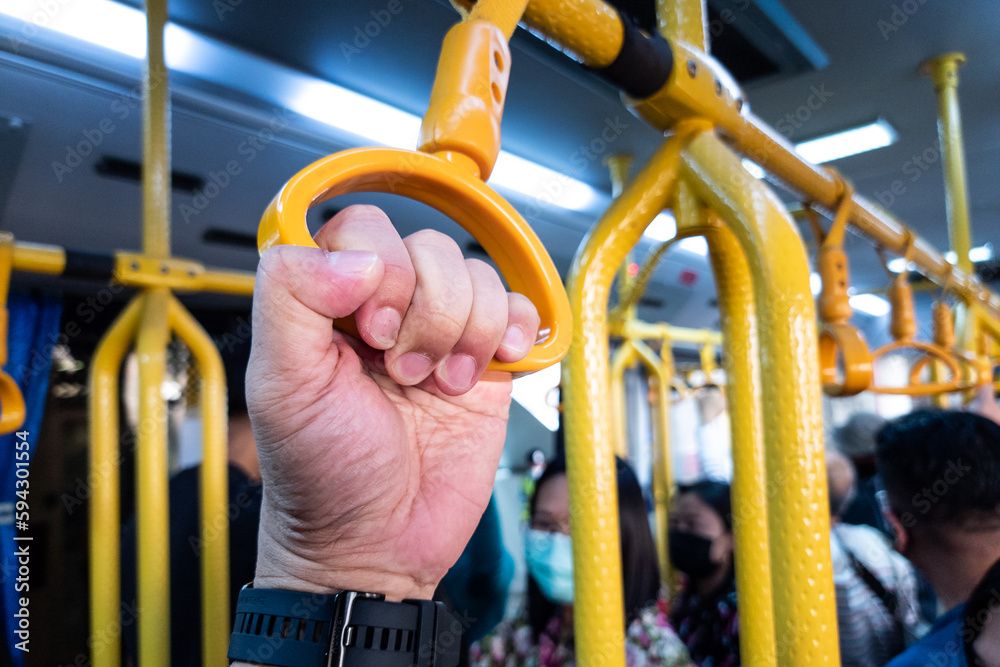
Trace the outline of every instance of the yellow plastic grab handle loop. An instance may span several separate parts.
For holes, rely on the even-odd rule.
[[[823,324],[819,334],[820,376],[824,394],[835,397],[856,395],[868,389],[871,384],[873,375],[873,359],[862,334],[855,328],[845,323],[832,323]]]
[[[290,179],[266,208],[258,233],[258,245],[262,252],[275,245],[284,244],[317,247],[306,226],[306,212],[309,207],[330,198],[347,193],[376,192],[395,194],[427,204],[452,219],[473,235],[496,263],[512,291],[523,293],[533,302],[541,318],[539,340],[526,359],[510,364],[491,361],[488,369],[518,373],[534,372],[555,364],[565,355],[571,342],[572,318],[568,300],[559,275],[542,243],[515,209],[495,192],[466,170],[437,156],[419,152],[384,148],[362,148],[337,153],[308,166]],[[335,322],[338,329],[357,336],[357,329],[353,317]]]
[[[806,212],[820,246],[816,262],[822,285],[817,308],[822,323],[819,336],[820,375],[824,393],[834,397],[854,395],[866,390],[872,384],[873,374],[872,356],[862,334],[848,323],[853,313],[849,301],[849,266],[847,256],[843,249],[843,239],[853,194],[853,187],[847,184],[829,232],[824,235],[814,209],[807,207]]]
[[[873,356],[875,361],[901,349],[913,349],[925,353],[911,368],[908,386],[901,387],[887,387],[872,385],[869,390],[876,393],[892,395],[924,396],[952,392],[962,390],[961,383],[962,372],[954,356],[949,352],[934,345],[912,340],[900,340],[888,344],[878,349]],[[923,383],[919,382],[918,374],[925,364],[932,360],[939,361],[945,365],[952,379],[945,381]]]
[[[26,407],[23,395],[15,380],[5,372],[0,369],[0,435],[11,433],[23,425],[26,415]],[[9,316],[6,306],[13,260],[14,236],[9,233],[1,233],[0,238],[0,368],[6,364],[8,352],[8,334]]]

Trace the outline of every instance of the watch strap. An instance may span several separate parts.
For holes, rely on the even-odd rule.
[[[402,602],[388,602],[379,594],[345,591],[332,595],[273,589],[257,589],[247,586],[240,593],[228,655],[230,659],[284,667],[331,665],[336,667],[453,667],[458,664],[462,626],[442,603],[426,600],[406,600]]]

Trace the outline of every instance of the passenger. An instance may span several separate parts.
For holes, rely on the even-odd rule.
[[[878,435],[877,466],[885,487],[886,516],[896,535],[896,547],[930,582],[945,613],[939,617],[927,635],[890,663],[890,667],[922,667],[928,664],[943,667],[957,667],[965,664],[961,622],[966,601],[994,563],[1000,558],[1000,426],[982,416],[960,412],[917,411],[890,423]]]
[[[733,667],[740,665],[739,630],[735,581],[730,485],[716,481],[706,480],[680,487],[675,506],[670,518],[669,546],[671,563],[686,576],[682,590],[672,609],[670,617],[694,662],[702,667]]]
[[[970,667],[1000,667],[1000,560],[990,568],[971,595],[965,609],[961,630],[964,643],[966,660]]]
[[[856,412],[841,426],[834,431],[833,436],[837,450],[849,458],[856,472],[857,488],[855,495],[842,514],[840,520],[844,523],[859,525],[868,525],[878,529],[888,536],[890,533],[876,498],[876,475],[875,460],[876,436],[888,421],[876,414],[867,412]]]
[[[831,515],[831,551],[836,598],[841,658],[843,667],[882,667],[926,631],[926,626],[921,620],[917,595],[917,581],[911,564],[896,552],[882,533],[870,526],[845,524],[840,520],[843,508],[850,504],[855,490],[855,473],[850,460],[837,451],[829,450],[826,457]]]
[[[571,511],[565,461],[559,458],[548,466],[538,481],[529,505],[531,519],[525,542],[528,577],[526,609],[516,620],[505,622],[493,633],[471,647],[470,662],[477,667],[501,667],[519,665],[561,666],[575,663],[573,624],[573,565],[570,534]],[[626,653],[628,666],[655,665],[690,665],[687,653],[667,621],[665,604],[658,603],[657,596],[660,583],[657,558],[641,488],[634,474],[624,461],[616,459],[626,635]]]
[[[732,480],[733,470],[730,421],[728,414],[726,397],[722,388],[714,384],[707,384],[696,391],[700,423],[697,428],[696,434],[701,478],[717,480],[728,483]]]

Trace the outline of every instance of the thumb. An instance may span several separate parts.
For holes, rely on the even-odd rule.
[[[252,325],[253,329],[253,358],[267,375],[303,369],[316,369],[330,354],[335,342],[331,321],[352,314],[376,292],[384,274],[384,264],[375,252],[364,250],[326,251],[318,248],[283,245],[270,248],[260,258],[254,292]]]

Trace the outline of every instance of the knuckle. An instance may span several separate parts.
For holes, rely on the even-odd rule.
[[[408,246],[422,247],[427,247],[444,250],[461,256],[461,250],[455,240],[443,233],[435,230],[427,229],[415,232],[406,238],[406,242]]]

